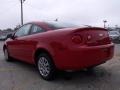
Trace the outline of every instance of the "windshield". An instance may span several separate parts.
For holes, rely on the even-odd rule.
[[[57,29],[67,28],[78,27],[78,26],[70,23],[58,22],[46,22],[49,27],[54,30]]]

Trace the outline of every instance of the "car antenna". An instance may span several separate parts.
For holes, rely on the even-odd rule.
[[[58,18],[55,18],[57,19],[53,20],[57,22],[58,20]]]

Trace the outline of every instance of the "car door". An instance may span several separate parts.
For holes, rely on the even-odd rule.
[[[34,58],[34,54],[36,49],[36,47],[39,41],[39,38],[36,37],[39,35],[39,36],[42,35],[37,33],[40,33],[45,32],[45,30],[41,27],[37,25],[33,24],[31,29],[30,32],[30,36],[32,36],[33,37],[31,41],[27,43],[30,43],[28,44],[32,46],[28,46],[31,48],[27,51],[29,51],[29,54],[25,56],[27,56],[29,57],[25,57],[31,59],[31,57],[33,62]],[[35,34],[39,34],[37,35]],[[29,55],[30,56],[28,56],[28,55]]]
[[[33,63],[34,61],[34,56],[33,56],[36,49],[36,46],[38,42],[37,37],[34,35],[38,33],[44,32],[43,28],[42,28],[39,26],[32,24],[32,26],[29,32],[29,35],[22,37],[19,38],[19,40],[25,40],[21,42],[21,44],[20,49],[21,47],[20,51],[21,50],[20,54],[21,52],[21,57],[20,58],[21,60],[25,60],[26,62]]]
[[[29,37],[30,39],[29,35],[30,31],[32,25],[31,24],[27,24],[23,26],[14,34],[14,38],[9,41],[8,43],[8,47],[10,55],[15,58],[22,60],[26,60],[26,57],[29,51],[28,51],[30,47],[30,42],[29,44],[30,40]]]

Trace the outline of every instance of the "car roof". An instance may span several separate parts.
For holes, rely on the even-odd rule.
[[[28,23],[34,24],[40,26],[42,25],[43,26],[48,30],[51,30],[51,28],[49,27],[47,23],[51,23],[48,21],[33,21]],[[75,29],[80,28],[87,29],[85,28],[89,29],[87,28],[91,28],[94,29],[92,28],[97,29],[104,29],[105,31],[105,28],[99,27],[94,27],[87,25],[81,25],[79,26]],[[73,28],[75,28],[74,26]],[[106,30],[107,30],[107,29],[106,28]]]

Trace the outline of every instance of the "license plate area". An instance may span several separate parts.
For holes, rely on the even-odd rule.
[[[101,50],[104,52],[109,52],[109,48],[105,48]]]
[[[102,48],[103,55],[107,57],[109,56],[110,52],[110,48],[104,48],[103,50]]]

